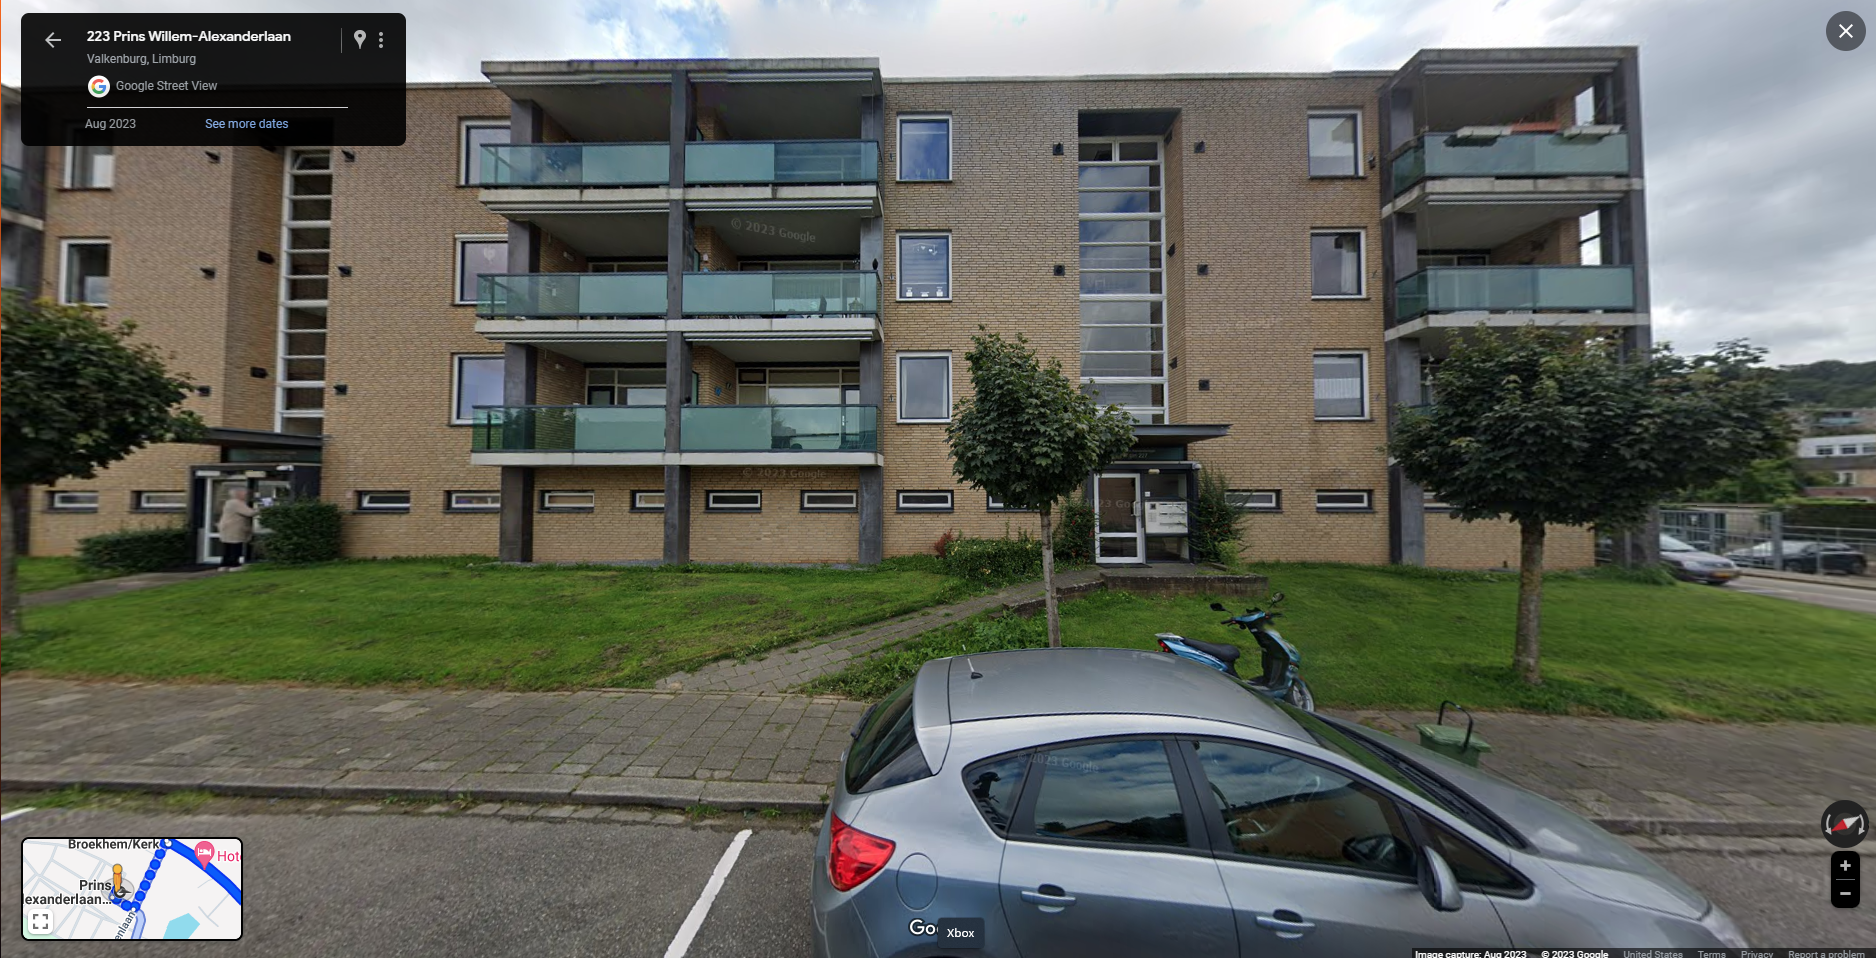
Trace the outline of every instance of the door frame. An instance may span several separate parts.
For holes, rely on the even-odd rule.
[[[1095,532],[1094,555],[1097,564],[1139,564],[1145,561],[1144,539],[1143,486],[1140,473],[1135,471],[1098,472],[1095,482]],[[1132,485],[1132,501],[1133,529],[1131,533],[1109,533],[1101,531],[1101,504],[1105,494],[1103,488],[1109,480],[1126,480]],[[1119,540],[1132,537],[1134,545],[1131,556],[1104,556],[1101,547],[1103,542]]]

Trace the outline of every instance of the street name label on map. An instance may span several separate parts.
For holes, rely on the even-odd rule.
[[[39,837],[21,840],[22,936],[31,939],[132,940],[240,939],[242,931],[243,850],[240,838]]]

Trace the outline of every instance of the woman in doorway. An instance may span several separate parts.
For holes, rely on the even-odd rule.
[[[234,571],[240,568],[248,544],[252,537],[254,520],[257,510],[247,502],[249,493],[245,487],[236,487],[230,491],[230,495],[222,508],[217,527],[221,545],[221,572]]]

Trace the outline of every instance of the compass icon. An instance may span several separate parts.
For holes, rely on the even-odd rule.
[[[1867,834],[1869,827],[1868,817],[1864,809],[1854,801],[1841,800],[1831,804],[1825,811],[1821,824],[1823,837],[1837,848],[1850,848],[1860,843]]]

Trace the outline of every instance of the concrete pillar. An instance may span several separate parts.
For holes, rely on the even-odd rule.
[[[688,401],[692,351],[680,333],[667,333],[665,355],[666,406],[665,413],[665,451],[673,463],[682,446],[682,408]],[[668,563],[680,564],[689,562],[690,468],[670,463],[664,469],[665,508],[663,560]],[[670,204],[667,223],[667,320],[675,322],[683,317],[683,276],[691,243],[689,215],[681,197]],[[668,131],[669,159],[669,187],[680,190],[684,184],[685,145],[693,124],[693,99],[687,71],[673,71],[670,83],[671,96]]]
[[[501,508],[498,555],[501,561],[513,562],[533,561],[534,468],[525,466],[503,466],[501,470]],[[537,403],[538,349],[533,345],[507,344],[504,348],[504,377],[503,404],[511,406],[528,406]],[[539,271],[540,232],[533,224],[512,222],[508,223],[507,270],[513,273],[530,273]],[[522,104],[517,103],[515,109],[517,116],[523,113]],[[538,111],[530,108],[529,113],[537,115]]]
[[[1408,480],[1399,466],[1391,461],[1388,465],[1390,561],[1397,564],[1425,565],[1425,512],[1423,487]],[[1399,414],[1399,406],[1419,405],[1421,346],[1417,339],[1401,338],[1387,343],[1385,349],[1388,424],[1391,431]]]
[[[859,469],[858,536],[858,561],[862,564],[875,564],[883,559],[883,467],[867,466]],[[860,403],[878,409],[883,402],[883,342],[867,342],[860,346]],[[881,411],[878,422],[885,422],[885,413]]]

